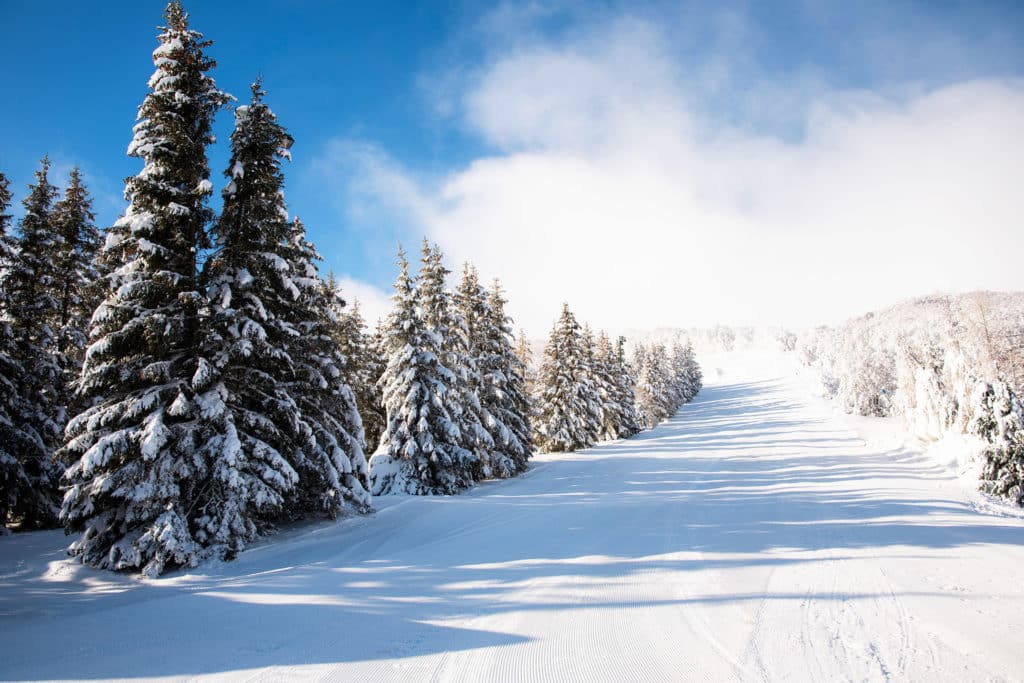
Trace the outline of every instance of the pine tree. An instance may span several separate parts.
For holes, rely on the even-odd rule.
[[[1024,406],[1008,383],[1001,381],[989,382],[978,382],[971,398],[975,415],[970,426],[971,431],[984,438],[988,444],[983,453],[984,464],[981,476],[981,490],[1010,499],[1019,506],[1024,506]]]
[[[544,357],[538,377],[537,416],[535,424],[537,445],[542,452],[571,451],[587,447],[593,444],[594,425],[590,424],[592,399],[587,382],[585,362],[580,326],[566,304],[559,319],[553,328],[544,352]]]
[[[38,388],[27,370],[15,341],[14,330],[8,311],[8,276],[15,267],[18,256],[15,242],[9,235],[11,216],[7,213],[12,199],[8,179],[0,172],[0,535],[6,534],[7,524],[16,524],[24,528],[47,525],[55,519],[57,509],[53,496],[54,482],[44,439],[34,418],[40,410],[35,394]]]
[[[598,336],[595,349],[593,363],[593,376],[597,393],[601,401],[602,412],[601,428],[599,438],[607,440],[618,439],[624,418],[623,414],[624,408],[620,403],[615,364],[615,351],[607,334],[602,330]]]
[[[694,354],[692,343],[688,340],[684,346],[678,338],[674,342],[671,363],[680,404],[684,404],[693,400],[702,387],[702,375]]]
[[[508,441],[507,427],[491,413],[484,399],[485,390],[483,377],[488,331],[492,316],[485,291],[480,284],[476,268],[467,263],[453,300],[449,305],[450,332],[446,335],[447,363],[456,373],[459,379],[458,387],[462,412],[460,430],[464,438],[463,446],[477,456],[473,474],[475,479],[510,476],[514,468],[503,453],[495,452],[498,445]],[[431,256],[431,268],[440,265],[441,253],[435,248]],[[425,268],[425,273],[435,273],[429,268]]]
[[[258,81],[253,84],[250,104],[236,108],[222,212],[215,229],[217,251],[207,262],[202,273],[209,305],[208,330],[204,336],[204,356],[210,359],[217,376],[217,410],[228,436],[220,454],[212,454],[211,481],[199,511],[197,538],[202,544],[223,546],[230,555],[238,551],[258,533],[263,520],[279,517],[286,498],[299,480],[291,463],[300,444],[312,439],[312,430],[301,418],[297,403],[286,387],[291,377],[290,343],[299,332],[288,322],[297,294],[284,256],[291,229],[282,191],[281,159],[288,158],[291,139],[263,100],[265,94]]]
[[[505,312],[505,302],[499,281],[495,279],[487,298],[487,315],[482,324],[479,363],[481,378],[481,402],[493,421],[490,431],[495,444],[495,476],[509,477],[524,471],[532,454],[531,405],[525,375],[526,370],[512,345],[511,320]]]
[[[596,344],[593,332],[588,324],[583,324],[580,340],[580,345],[582,356],[582,389],[585,400],[586,411],[584,420],[588,433],[587,439],[591,443],[596,443],[602,439],[602,426],[605,420],[603,402],[601,392],[603,378],[599,377],[596,358]]]
[[[95,260],[101,246],[101,236],[93,221],[92,202],[84,185],[79,169],[71,170],[69,182],[62,199],[53,208],[53,222],[62,239],[62,249],[59,260],[53,264],[59,312],[57,322],[58,335],[57,356],[62,372],[62,403],[71,408],[73,401],[72,385],[80,374],[86,346],[91,316],[102,300],[104,294]]]
[[[206,230],[213,214],[206,204],[211,191],[205,146],[213,142],[212,118],[230,99],[207,74],[216,64],[203,53],[211,43],[189,28],[188,16],[177,1],[169,3],[153,59],[155,66],[127,154],[145,161],[141,173],[125,181],[129,207],[112,229],[104,246],[105,262],[119,265],[110,275],[107,296],[96,311],[79,387],[82,399],[93,404],[69,422],[63,457],[75,460],[65,473],[70,484],[61,514],[68,530],[84,532],[68,551],[90,565],[113,569],[141,568],[146,575],[157,575],[168,565],[192,565],[204,554],[195,537],[195,517],[211,480],[210,459],[231,440],[222,430],[223,412],[217,412],[222,400],[212,365],[200,356],[199,311],[204,297],[199,289],[197,259],[209,243]]]
[[[370,511],[369,474],[363,444],[365,439],[361,420],[351,387],[346,383],[343,371],[345,362],[334,337],[336,321],[330,315],[336,295],[319,276],[316,264],[323,259],[306,237],[305,227],[297,217],[292,223],[285,262],[297,296],[286,321],[297,332],[288,351],[293,366],[293,379],[287,387],[296,400],[302,419],[311,429],[312,437],[300,445],[292,464],[300,478],[285,507],[292,515],[323,514],[334,516],[345,511],[364,512]]]
[[[647,428],[652,428],[675,412],[676,407],[671,396],[671,379],[665,347],[659,343],[648,347],[638,346],[635,352],[634,365],[637,378],[636,389],[636,405],[642,424]]]
[[[533,361],[533,352],[529,341],[521,328],[516,338],[515,353],[521,364],[524,370],[524,377],[527,395],[532,397],[535,393],[536,381],[536,373]]]
[[[365,412],[364,428],[370,452],[375,452],[380,445],[387,421],[382,392],[379,381],[386,368],[387,360],[385,337],[385,322],[379,318],[372,333],[366,336],[366,353],[361,368],[367,383],[360,388],[362,399],[357,394],[357,400],[362,402]]]
[[[10,398],[14,424],[9,456],[18,462],[16,474],[10,474],[11,481],[20,482],[10,490],[19,490],[16,502],[7,501],[8,516],[16,516],[22,527],[49,526],[57,520],[57,486],[61,471],[51,457],[65,419],[61,388],[62,376],[57,354],[58,346],[59,303],[55,295],[57,285],[52,266],[58,261],[64,242],[53,221],[53,205],[58,190],[48,181],[49,159],[44,157],[29,194],[23,202],[25,213],[19,224],[19,233],[13,257],[9,258],[3,273],[4,316],[10,338],[9,365],[5,373],[14,383],[15,396]]]
[[[364,452],[372,452],[379,442],[384,422],[380,390],[376,383],[383,371],[384,366],[374,346],[372,335],[367,334],[365,322],[361,314],[359,300],[355,300],[349,306],[338,297],[334,300],[342,303],[332,308],[332,318],[335,322],[333,335],[344,360],[343,374],[345,382],[351,387],[362,422],[364,433]],[[328,291],[338,291],[337,284],[332,272],[327,279]]]
[[[442,364],[442,340],[420,314],[417,297],[404,252],[399,249],[398,262],[400,271],[395,283],[394,308],[387,322],[386,340],[388,363],[380,382],[387,414],[387,425],[378,451],[370,461],[370,475],[373,494],[406,493],[422,495],[456,493],[472,484],[471,470],[473,455],[463,447],[456,416],[450,412],[452,387],[456,381],[454,373]]]
[[[618,438],[628,438],[641,431],[640,418],[636,411],[636,397],[635,390],[636,380],[632,374],[626,358],[625,347],[625,338],[620,336],[616,343],[614,355],[611,362],[611,370],[613,374],[617,406],[619,411]]]

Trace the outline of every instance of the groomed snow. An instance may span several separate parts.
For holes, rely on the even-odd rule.
[[[771,355],[736,354],[705,362],[706,389],[664,425],[637,437],[577,453],[539,456],[528,474],[453,497],[380,498],[373,516],[292,529],[228,562],[147,582],[83,568],[62,558],[66,539],[60,531],[0,537],[0,678],[37,680],[152,677],[229,679],[436,680],[904,680],[1019,680],[1024,613],[1024,521],[1015,510],[979,497],[947,468],[879,427],[838,415],[794,377],[788,362]]]

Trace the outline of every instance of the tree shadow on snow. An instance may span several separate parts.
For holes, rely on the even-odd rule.
[[[415,656],[529,643],[524,635],[446,625],[444,621],[543,610],[629,608],[762,599],[802,600],[807,594],[769,593],[698,595],[672,600],[579,601],[579,587],[640,586],[658,573],[823,562],[810,551],[828,550],[828,561],[851,558],[864,547],[912,558],[913,549],[959,548],[979,544],[1024,545],[1024,534],[1016,521],[978,515],[960,500],[942,498],[933,483],[949,476],[919,456],[899,451],[873,452],[855,435],[819,419],[801,417],[803,405],[788,401],[777,385],[766,382],[712,387],[668,422],[647,433],[544,464],[517,480],[486,484],[460,497],[410,498],[366,518],[314,529],[302,538],[256,547],[216,573],[190,581],[143,583],[119,596],[99,596],[86,590],[96,573],[85,572],[77,595],[73,585],[33,583],[39,599],[28,603],[51,606],[35,617],[0,619],[7,634],[0,641],[0,678],[32,679],[194,675],[270,667],[402,659],[412,668],[429,665]],[[818,597],[822,599],[875,599],[887,596],[868,592]],[[520,590],[527,583],[544,587],[526,600]]]

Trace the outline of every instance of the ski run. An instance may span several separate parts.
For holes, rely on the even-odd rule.
[[[848,418],[810,392],[785,356],[737,352],[702,361],[708,384],[695,401],[653,430],[581,451],[538,455],[519,478],[479,485],[461,496],[378,496],[373,515],[283,529],[275,538],[259,540],[231,562],[215,562],[150,581],[93,569],[67,558],[63,531],[39,532],[0,537],[0,679],[407,680],[508,681],[815,680],[1020,680],[1024,619],[1024,523],[1018,510],[991,501],[920,450],[905,445],[893,419]]]

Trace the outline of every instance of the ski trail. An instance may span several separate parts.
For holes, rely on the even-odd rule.
[[[879,448],[789,377],[789,369],[775,356],[734,356],[723,359],[724,377],[663,425],[636,437],[576,453],[538,456],[530,472],[515,480],[485,484],[464,496],[390,499],[372,516],[288,530],[227,562],[147,583],[86,569],[61,560],[63,535],[44,533],[0,539],[0,680],[144,678],[234,680],[541,681],[774,680],[961,681],[1019,679],[1020,632],[1024,632],[1024,525],[1019,517],[984,514],[945,472],[914,453]]]

